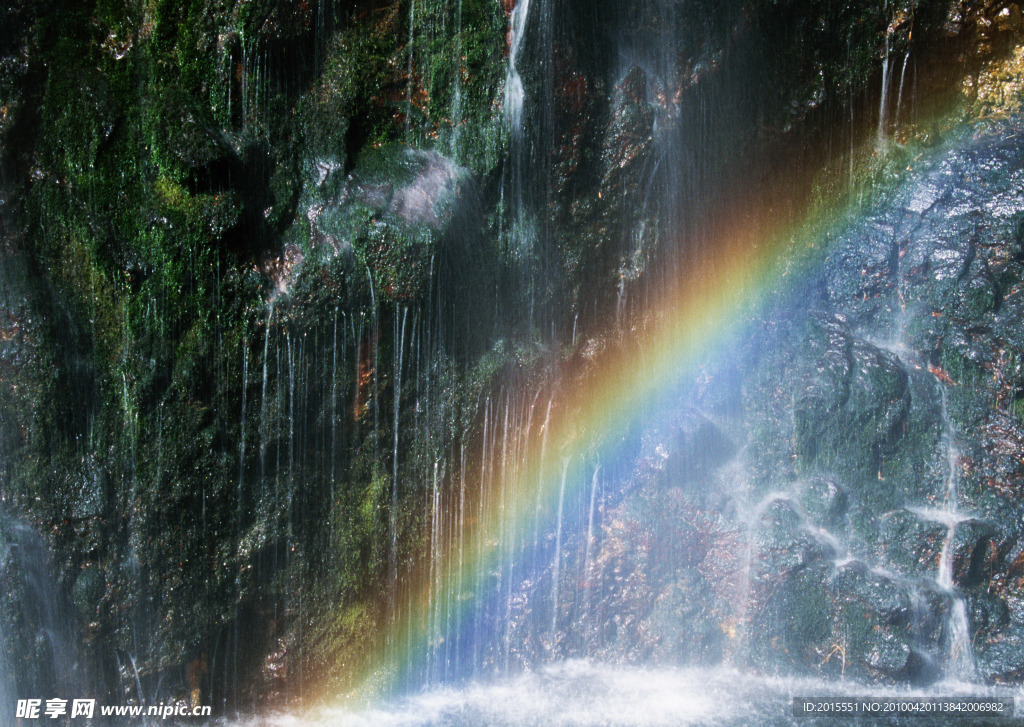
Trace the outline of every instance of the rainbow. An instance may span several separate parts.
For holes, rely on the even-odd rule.
[[[498,472],[504,486],[483,488],[476,501],[461,511],[482,514],[463,517],[457,533],[441,535],[441,555],[428,567],[404,575],[410,594],[388,627],[385,645],[369,657],[358,691],[350,696],[357,702],[371,700],[406,684],[410,666],[424,659],[439,636],[429,628],[432,613],[437,613],[439,599],[448,599],[442,607],[458,612],[449,623],[465,623],[478,595],[471,593],[476,573],[500,571],[508,542],[526,543],[540,516],[542,531],[549,531],[563,499],[577,495],[585,477],[566,482],[568,462],[608,461],[615,456],[616,444],[630,429],[663,409],[667,400],[676,398],[713,353],[731,340],[767,306],[800,294],[801,285],[825,258],[829,230],[842,206],[840,197],[798,220],[777,221],[768,200],[748,206],[695,246],[688,240],[688,252],[678,265],[687,272],[647,310],[632,331],[580,375],[567,374],[574,383],[557,391],[547,406],[535,399],[526,425],[525,446],[513,471]]]

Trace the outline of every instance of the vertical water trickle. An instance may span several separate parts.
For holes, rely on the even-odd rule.
[[[554,397],[553,394],[549,399],[546,410],[545,418],[542,427],[541,441],[539,457],[538,461],[542,471],[545,464],[545,460],[551,414]],[[539,528],[542,511],[542,503],[543,483],[538,483],[536,503],[534,511],[533,549],[536,553],[539,545]]]
[[[357,330],[355,326],[354,316],[352,322],[353,334],[356,344],[356,355],[355,355],[353,376],[354,383],[352,395],[353,406],[352,407],[352,416],[357,425],[354,428],[353,434],[358,435],[360,411],[362,405],[361,396],[361,373],[360,369],[364,353],[363,347],[364,325],[365,314],[360,311],[359,318],[359,326]],[[358,437],[354,435],[353,447],[358,440]]]
[[[372,328],[370,345],[372,346],[372,381],[373,415],[374,469],[378,468],[380,463],[379,440],[379,381],[378,377],[379,327],[378,310],[372,274],[367,265],[366,270],[369,283],[371,299]]]
[[[599,462],[595,467],[591,480],[587,520],[587,528],[583,572],[583,581],[585,585],[583,614],[585,627],[591,629],[595,626],[591,623],[594,585],[591,579],[592,563],[592,548],[595,538],[594,529],[597,492],[601,466]]]
[[[946,468],[944,502],[941,519],[947,526],[947,531],[940,554],[937,578],[938,584],[951,599],[947,621],[949,640],[947,651],[947,675],[970,680],[976,676],[966,603],[954,584],[951,552],[957,525],[965,520],[958,508],[959,486],[959,453],[957,448],[953,422],[949,414],[946,390],[942,381],[935,375],[935,381],[940,393],[943,432],[942,441],[946,456]]]
[[[405,138],[408,142],[411,128],[411,116],[412,112],[414,55],[415,26],[416,18],[416,0],[410,0],[409,24],[408,45],[407,76],[407,86],[406,111],[404,123]]]
[[[893,112],[893,128],[897,127],[899,123],[902,103],[905,78],[906,71],[910,53],[909,50],[905,52],[901,70],[896,103]]]
[[[510,470],[510,457],[509,452],[515,424],[510,424],[510,416],[512,408],[511,392],[506,392],[501,443],[500,477],[499,482],[500,498],[498,510],[499,525],[498,542],[499,546],[504,552],[499,563],[498,580],[496,584],[496,594],[505,603],[502,615],[503,630],[500,653],[506,666],[511,646],[511,557],[510,548],[512,539],[507,514],[511,508],[510,497],[515,475]]]
[[[334,312],[332,335],[332,340],[330,404],[331,419],[330,430],[330,478],[333,486],[335,482],[336,463],[335,458],[335,448],[337,436],[337,384],[338,362],[338,329],[339,307],[336,306]],[[344,320],[342,323],[343,337],[345,330]]]
[[[442,644],[442,637],[440,613],[443,580],[441,534],[443,526],[443,512],[441,504],[441,484],[439,480],[439,461],[434,461],[431,483],[430,542],[430,595],[431,605],[429,635],[430,640],[429,655],[434,667],[434,679],[444,678],[443,665],[438,663]],[[431,683],[431,670],[428,661],[428,683]]]
[[[246,450],[246,417],[248,370],[248,347],[244,342],[245,338],[243,334],[243,361],[241,395],[239,457],[239,464],[236,488],[236,528],[237,536],[241,538],[242,515]]]
[[[274,459],[275,465],[273,469],[274,489],[274,496],[273,500],[275,517],[278,517],[281,510],[282,460],[281,448],[282,444],[282,438],[279,434],[281,430],[281,415],[285,410],[283,399],[286,389],[281,383],[283,381],[281,355],[281,342],[279,338],[275,343],[274,350],[275,355],[274,396],[274,409],[275,413],[273,430],[274,434]],[[274,572],[281,566],[279,552],[274,550]]]
[[[288,443],[287,454],[288,458],[287,477],[287,505],[286,510],[289,541],[292,535],[291,530],[292,526],[291,507],[295,481],[295,371],[296,365],[292,337],[290,331],[286,331],[285,337],[288,372]]]
[[[482,592],[484,580],[484,557],[486,546],[485,501],[487,496],[489,471],[488,462],[490,416],[491,412],[491,397],[486,397],[484,404],[481,444],[480,489],[477,500],[475,549],[476,565],[474,576],[474,594],[478,595],[474,603],[473,628],[473,648],[472,665],[475,673],[482,661],[482,633],[484,618],[484,605],[479,596]]]
[[[239,557],[243,535],[243,505],[246,452],[246,415],[248,372],[248,347],[246,343],[246,335],[243,335],[243,361],[240,420],[239,464],[236,491],[236,507],[235,520],[236,556],[238,560],[238,569],[236,573],[236,594],[234,610],[232,640],[232,661],[231,676],[233,684],[238,684],[238,662],[240,638],[240,618],[238,606],[242,590],[242,559]]]
[[[462,667],[461,663],[463,628],[463,610],[461,606],[465,587],[465,560],[466,494],[466,444],[464,440],[460,444],[459,469],[459,492],[457,529],[455,533],[455,541],[457,549],[457,567],[456,590],[452,597],[452,604],[455,611],[455,617],[453,650],[455,659],[452,667],[457,671]]]
[[[615,328],[620,334],[624,332],[623,319],[623,313],[625,309],[626,293],[626,275],[620,274],[617,286],[617,293],[615,315]]]
[[[885,44],[886,48],[885,53],[885,59],[882,66],[881,95],[879,109],[877,136],[879,143],[883,142],[886,137],[886,110],[889,82],[889,72],[890,62],[888,46],[888,37],[886,37]]]
[[[337,441],[337,411],[338,335],[338,323],[339,309],[336,305],[334,313],[332,344],[332,354],[330,404],[331,419],[330,430],[330,443],[329,448],[331,496],[329,511],[331,519],[329,538],[331,557],[334,557],[334,540],[337,529],[337,525],[334,520],[337,503],[337,482],[336,477],[337,455],[336,451]],[[344,320],[342,326],[344,332]]]
[[[552,616],[551,629],[553,640],[557,632],[559,606],[560,569],[565,490],[569,465],[569,458],[564,460],[561,478],[557,516],[555,551],[552,566]]]
[[[877,136],[880,145],[886,139],[887,103],[889,93],[890,75],[890,67],[891,63],[890,52],[889,30],[887,26],[884,32],[884,56],[882,66],[881,89],[880,97]],[[885,6],[885,12],[888,13],[888,4],[886,1]]]
[[[247,79],[248,77],[248,60],[249,52],[246,34],[243,27],[240,36],[241,67],[242,71],[240,82],[240,117],[243,130],[246,126],[248,117],[249,91]]]
[[[518,65],[529,14],[530,0],[517,0],[511,15],[509,61],[506,79],[503,110],[511,125],[514,134],[521,135],[523,126],[522,121],[523,110],[525,103],[525,89]]]
[[[437,599],[436,584],[436,572],[435,545],[433,538],[437,515],[436,510],[436,476],[429,486],[425,487],[427,498],[424,514],[427,526],[426,539],[428,548],[427,553],[427,567],[428,571],[427,588],[427,607],[425,629],[427,640],[426,651],[425,682],[428,687],[434,682],[436,653],[436,634],[435,608]]]
[[[403,309],[400,327],[398,307],[395,307],[395,335],[394,378],[392,476],[391,506],[389,516],[390,541],[389,562],[390,566],[389,587],[392,601],[396,595],[397,583],[397,525],[399,478],[398,460],[400,425],[399,419],[400,409],[405,332],[408,309]]]
[[[263,357],[263,363],[261,393],[260,426],[260,478],[265,480],[266,474],[267,422],[266,418],[267,408],[267,395],[269,348],[269,344],[271,336],[271,327],[274,311],[274,298],[269,302],[266,324]]]
[[[849,111],[849,141],[848,164],[848,176],[847,185],[848,189],[851,193],[854,188],[855,150],[856,131],[852,88],[847,93],[847,104]],[[846,52],[849,57],[849,45]]]

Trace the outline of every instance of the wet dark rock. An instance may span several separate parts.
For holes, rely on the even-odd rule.
[[[1024,482],[1024,464],[1018,454],[1024,447],[1024,428],[1019,417],[997,411],[984,422],[977,432],[979,449],[978,456],[974,460],[974,476],[985,490],[1003,498],[1018,498],[1023,494],[1020,483]]]
[[[909,586],[897,580],[895,576],[879,573],[870,569],[862,562],[855,561],[837,567],[831,579],[831,588],[837,599],[849,602],[856,602],[880,624],[897,624],[902,626],[910,624],[913,614],[913,600]]]
[[[1010,625],[1009,610],[1006,601],[998,596],[987,591],[975,591],[969,595],[969,615],[970,621],[979,632],[979,640],[984,634],[997,633]]]
[[[104,575],[100,566],[93,563],[84,565],[75,581],[72,590],[72,597],[75,604],[87,620],[91,620],[96,614],[97,606],[101,601],[106,590]]]
[[[653,138],[654,111],[647,101],[647,76],[641,67],[633,65],[615,88],[612,114],[605,140],[605,150],[602,156],[604,171],[602,185],[606,192],[623,191],[621,187],[626,184],[630,175],[635,175],[634,166],[644,162]]]
[[[992,577],[998,555],[996,545],[993,539],[995,531],[986,523],[973,518],[957,524],[949,547],[952,560],[953,578],[954,584],[963,589],[987,588]]]
[[[1014,683],[1024,676],[1024,635],[1022,628],[1018,625],[1002,631],[988,639],[978,653],[977,666],[980,676],[988,683]]]
[[[898,255],[895,240],[895,220],[890,220],[891,214],[880,219],[872,220],[845,234],[837,243],[834,250],[825,262],[824,277],[829,302],[850,316],[854,323],[869,320],[889,312],[897,281],[891,275],[894,256]]]
[[[794,502],[784,498],[771,500],[763,509],[760,515],[756,532],[756,548],[754,556],[758,563],[757,568],[764,577],[784,577],[790,572],[799,570],[820,559],[830,560],[837,554],[832,540],[807,527]]]
[[[835,528],[840,525],[848,506],[848,498],[845,490],[838,484],[830,479],[820,476],[811,478],[803,484],[801,488],[800,503],[810,519],[815,525],[828,529]]]
[[[653,660],[674,663],[696,664],[717,662],[721,659],[726,635],[722,628],[721,618],[725,610],[724,605],[709,598],[708,587],[696,572],[689,572],[688,576],[659,595],[641,626],[642,633],[658,634],[658,640],[652,654]]]
[[[926,685],[935,681],[941,673],[930,656],[914,649],[898,636],[887,630],[881,630],[867,654],[865,661],[870,670],[890,680],[918,685]]]
[[[817,562],[788,573],[768,570],[760,571],[755,578],[748,607],[748,635],[751,651],[760,663],[772,664],[787,670],[802,671],[809,662],[820,663],[821,659],[818,655],[830,641],[833,604],[826,585],[831,566],[830,562]]]
[[[884,514],[880,520],[879,535],[879,546],[884,557],[904,574],[909,576],[934,577],[938,574],[938,565],[941,551],[948,534],[948,526],[930,519],[926,516],[907,510],[901,509]]]
[[[897,639],[889,632],[883,632],[866,656],[868,666],[892,678],[897,678],[908,667],[911,657],[911,649],[907,644]]]
[[[813,357],[799,386],[794,412],[797,453],[810,470],[842,472],[844,481],[856,489],[855,501],[876,510],[893,508],[902,502],[903,486],[895,487],[884,481],[889,469],[888,463],[906,435],[911,414],[911,389],[907,374],[897,356],[855,337],[841,322],[827,321],[818,324],[809,345]]]

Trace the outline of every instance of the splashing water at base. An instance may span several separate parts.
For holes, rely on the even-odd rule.
[[[1019,693],[1004,689],[983,689],[968,683],[944,682],[937,691],[887,689],[850,682],[828,682],[805,678],[766,677],[728,669],[670,668],[641,668],[598,664],[587,660],[570,660],[514,677],[426,691],[362,710],[329,708],[307,715],[281,714],[239,724],[243,727],[290,727],[311,724],[327,727],[435,727],[576,725],[580,727],[630,725],[683,727],[689,725],[834,725],[836,716],[793,716],[793,698],[841,697],[881,699],[914,697],[1021,698]],[[924,725],[948,723],[948,717],[937,717],[933,722],[923,715],[871,719],[871,725]]]

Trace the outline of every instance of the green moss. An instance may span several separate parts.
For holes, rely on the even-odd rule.
[[[505,144],[503,122],[495,105],[505,73],[504,53],[506,20],[498,3],[481,0],[464,0],[459,3],[427,3],[416,19],[415,35],[416,51],[415,67],[424,90],[423,115],[416,126],[425,140],[437,138],[440,148],[453,154],[456,160],[477,172],[487,172],[497,164]]]
[[[337,34],[328,45],[324,67],[315,86],[301,101],[299,116],[305,153],[310,160],[324,158],[336,160],[343,164],[351,153],[357,152],[364,143],[374,144],[397,138],[403,129],[400,122],[404,103],[401,49],[401,37],[395,8],[366,15],[363,21]]]

